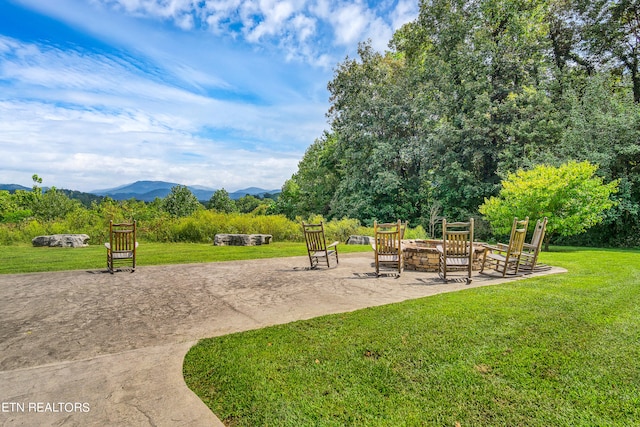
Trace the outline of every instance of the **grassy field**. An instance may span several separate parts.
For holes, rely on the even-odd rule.
[[[137,255],[137,266],[213,262],[307,255],[305,243],[276,242],[268,245],[245,247],[223,247],[210,244],[180,243],[141,243]],[[99,269],[106,269],[106,250],[104,246],[95,245],[79,248],[64,248],[34,247],[29,244],[22,245],[0,246],[0,274],[24,273],[86,269],[90,270]],[[370,246],[354,245],[339,245],[340,253],[364,251],[371,251]]]
[[[553,252],[542,254],[542,262],[567,268],[568,273],[458,292],[241,333],[201,341],[185,357],[184,374],[188,385],[229,426],[456,426],[640,426],[640,262],[640,251],[556,248]]]

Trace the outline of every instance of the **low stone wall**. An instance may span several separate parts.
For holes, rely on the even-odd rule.
[[[38,236],[32,239],[32,245],[38,247],[83,247],[88,246],[89,235],[84,234],[57,234],[51,235]]]
[[[420,240],[416,239],[403,241],[403,253],[405,260],[405,269],[410,270],[430,272],[438,272],[439,256],[436,247],[442,240]],[[478,270],[481,268],[481,264],[485,249],[480,242],[473,245],[475,249],[472,270]]]
[[[272,239],[272,235],[266,234],[216,234],[214,237],[214,246],[252,246],[265,245],[270,243]]]

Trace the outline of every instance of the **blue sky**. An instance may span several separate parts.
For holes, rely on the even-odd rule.
[[[85,191],[114,187],[139,180],[158,180],[234,190],[254,186],[276,190],[294,173],[307,147],[330,128],[325,115],[329,107],[327,87],[335,68],[346,56],[355,57],[358,43],[370,38],[374,47],[383,52],[394,31],[417,16],[418,0],[347,1],[327,0],[0,0],[0,183],[31,186],[33,173],[43,178],[43,185]]]

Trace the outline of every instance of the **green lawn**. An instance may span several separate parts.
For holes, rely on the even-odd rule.
[[[209,244],[175,243],[141,243],[138,249],[137,258],[137,266],[211,262],[307,255],[305,243],[277,242],[267,245],[244,247],[222,247]],[[95,245],[79,248],[58,248],[40,247],[24,244],[24,245],[0,246],[0,274],[90,269],[106,269],[106,250],[104,246]],[[364,251],[371,251],[370,246],[356,245],[339,245],[340,253]]]
[[[328,316],[200,341],[185,357],[184,373],[188,386],[229,426],[348,426],[489,426],[630,426],[640,424],[640,251],[558,248],[542,255],[542,262],[567,268],[568,273],[445,294],[346,314]]]

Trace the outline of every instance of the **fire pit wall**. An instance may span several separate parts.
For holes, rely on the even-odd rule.
[[[405,269],[410,270],[430,272],[438,272],[439,257],[436,248],[437,245],[441,243],[441,240],[423,240],[417,239],[415,240],[407,240],[403,241],[403,252],[405,260]],[[482,259],[484,254],[485,248],[481,243],[474,243],[475,246],[472,270],[480,270]]]

